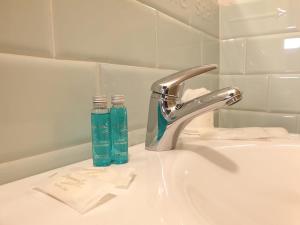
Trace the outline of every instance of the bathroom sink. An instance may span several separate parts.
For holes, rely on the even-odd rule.
[[[130,163],[122,166],[135,168],[137,176],[128,190],[123,194],[98,207],[83,216],[72,209],[52,198],[31,189],[53,171],[38,175],[0,186],[0,224],[9,225],[21,224],[25,225],[46,224],[75,224],[138,225],[154,225],[158,224],[179,225],[300,225],[300,138],[257,141],[239,141],[219,140],[201,141],[197,138],[188,137],[180,140],[175,151],[153,152],[144,150],[144,144],[137,145],[130,148]],[[91,160],[81,162],[62,169],[78,166],[91,165]]]
[[[170,186],[175,189],[173,193],[180,197],[181,204],[195,221],[200,221],[191,224],[242,225],[296,225],[300,224],[300,142],[283,140],[263,141],[220,141],[202,142],[190,140],[188,144],[183,144],[178,151],[176,159],[172,162],[166,163],[175,175],[170,182]]]

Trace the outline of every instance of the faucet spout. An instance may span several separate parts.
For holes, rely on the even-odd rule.
[[[172,92],[172,95],[168,95],[166,92],[160,93],[153,91],[150,100],[147,131],[145,144],[147,150],[161,151],[174,149],[180,133],[185,126],[195,117],[206,112],[234,104],[240,100],[242,96],[239,89],[230,87],[219,90],[213,92],[199,97],[186,102],[181,102],[181,93],[179,93],[180,88],[175,87],[174,89],[178,92]],[[206,69],[212,67],[206,66]],[[172,74],[168,79],[172,78]],[[180,86],[182,83],[178,83]]]
[[[202,96],[198,97],[186,102],[177,105],[178,111],[177,109],[174,113],[177,115],[175,117],[177,121],[181,121],[182,120],[187,122],[187,123],[195,117],[206,112],[218,109],[234,104],[240,100],[241,100],[241,92],[236,88],[227,87]]]

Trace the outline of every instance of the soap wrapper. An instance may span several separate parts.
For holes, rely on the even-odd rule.
[[[87,167],[85,168],[74,168],[71,170],[64,172],[60,172],[53,174],[47,178],[45,182],[34,188],[36,190],[46,194],[66,204],[82,214],[83,214],[100,205],[121,194],[128,188],[135,177],[134,170],[131,168],[115,168],[111,167],[103,168]]]

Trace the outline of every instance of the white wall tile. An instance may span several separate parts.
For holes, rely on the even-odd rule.
[[[173,17],[187,24],[189,24],[190,18],[190,14],[193,0],[144,0],[139,0],[139,1],[167,14],[168,15]]]
[[[211,73],[206,73],[198,76],[194,77],[190,79],[185,82],[185,89],[189,88],[194,89],[202,88],[203,87],[211,91],[217,90],[219,85],[219,76],[215,74]]]
[[[50,10],[50,0],[29,0],[25,1],[19,0],[0,0],[0,52],[4,52],[18,54],[30,55],[48,57],[52,57],[52,42]]]
[[[201,65],[201,33],[195,29],[192,28],[174,19],[163,14],[159,13],[158,26],[158,66],[161,68],[178,69],[182,69],[194,66]]]
[[[84,63],[68,61],[61,61],[39,58],[4,54],[0,54],[0,66],[1,70],[0,77],[0,100],[1,104],[0,117],[0,141],[1,145],[0,156],[0,162],[8,161],[43,153],[61,148],[78,144],[88,142],[90,138],[90,121],[89,117],[91,106],[91,99],[94,94],[97,70],[96,64],[92,63]]]
[[[286,34],[282,35],[275,35],[265,36],[253,38],[247,40],[247,48],[246,73],[262,73],[266,72],[271,73],[290,73],[300,72],[300,65],[299,61],[300,55],[300,34]]]
[[[219,36],[219,6],[217,0],[138,0],[176,19],[181,21],[186,24],[188,24],[200,30],[217,37]]]
[[[70,164],[88,159],[91,157],[91,143],[86,143],[84,144],[78,145],[65,148],[54,151],[43,153],[29,157],[21,158],[17,160],[0,163],[0,185],[6,183],[10,182],[30,176],[37,174],[57,168]]]
[[[219,40],[208,35],[204,34],[203,33],[202,40],[202,64],[215,64],[219,65],[220,52],[219,49],[220,49]],[[212,72],[217,73],[219,72],[219,68],[217,69],[212,71]]]
[[[224,1],[220,1],[220,11],[221,17],[220,24],[221,36],[225,38],[259,35],[264,34],[290,32],[299,31],[300,25],[300,5],[298,0],[256,0],[254,1]]]
[[[300,75],[274,75],[270,77],[270,85],[269,100],[270,110],[276,112],[293,112],[295,113],[300,112],[300,103],[299,99],[300,93]]]
[[[191,20],[190,18],[191,25],[199,29],[215,36],[215,37],[219,37],[219,7],[218,0],[191,0]]]
[[[61,167],[66,165],[85,160],[91,158],[92,153],[91,148],[91,143],[82,144],[61,149],[54,151],[44,153],[8,162],[0,163],[0,185],[5,183],[14,181],[19,179],[50,170]],[[129,142],[129,146],[130,146],[144,142],[146,133],[145,134],[146,129],[141,129],[137,130],[133,130],[128,133]]]
[[[236,87],[240,89],[243,97],[241,101],[229,107],[231,108],[238,109],[254,110],[261,111],[267,111],[268,85],[268,75],[255,75],[251,76],[241,75],[221,75],[219,79],[220,79],[220,88],[229,87]]]
[[[224,40],[220,42],[220,61],[221,67],[220,69],[221,73],[226,74],[243,74],[244,72],[246,53],[246,43],[244,39],[230,39],[228,40]]]
[[[101,74],[102,78],[101,81],[102,92],[109,96],[109,97],[113,94],[125,94],[125,98],[126,104],[128,111],[128,121],[130,130],[145,128],[147,124],[149,102],[151,93],[150,88],[153,82],[163,77],[171,74],[177,71],[172,70],[166,70],[146,68],[142,67],[126,66],[110,64],[101,64]]]
[[[105,1],[91,0],[87,1],[75,0],[54,0],[54,21],[56,49],[57,57],[60,58],[90,60],[95,60],[105,62],[111,62],[125,64],[136,65],[155,66],[155,40],[156,36],[155,25],[155,10],[136,1],[124,0],[113,0]]]
[[[235,127],[281,127],[286,128],[289,132],[293,133],[297,133],[297,115],[293,114],[284,114],[256,112],[247,111],[233,110],[220,110],[220,117],[219,123],[220,127],[226,127],[230,128]]]

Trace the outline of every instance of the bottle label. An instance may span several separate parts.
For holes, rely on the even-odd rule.
[[[111,146],[110,135],[110,117],[109,113],[102,114],[96,113],[92,113],[91,119],[92,127],[92,141],[93,155],[94,165],[99,166],[105,165],[109,165],[111,160],[110,151]]]
[[[118,163],[128,162],[128,135],[127,116],[127,112],[125,107],[123,108],[114,108],[114,106],[111,110],[111,118],[112,146],[112,158],[113,162]]]

